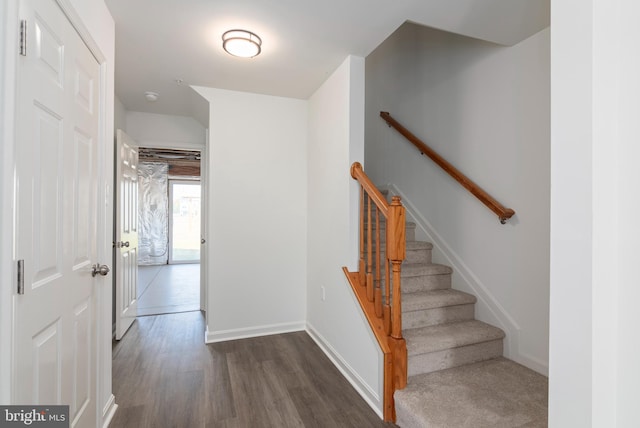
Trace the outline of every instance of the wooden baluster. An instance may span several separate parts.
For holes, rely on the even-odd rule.
[[[380,273],[380,265],[381,261],[380,244],[381,237],[380,226],[380,211],[376,208],[376,251],[376,262],[375,283],[374,281],[375,289],[375,312],[377,317],[380,318],[383,316],[383,310],[382,293],[380,281],[381,278]]]
[[[367,236],[367,273],[366,277],[367,295],[367,299],[372,302],[374,298],[374,289],[372,269],[372,257],[373,245],[372,222],[372,207],[373,203],[371,199],[369,198],[367,214],[368,227]]]
[[[405,257],[405,211],[403,206],[401,205],[399,196],[393,196],[389,209],[389,213],[387,221],[387,256],[391,262],[392,266],[392,283],[391,302],[392,306],[391,311],[392,316],[391,337],[398,339],[402,338],[401,305],[401,264]]]
[[[391,273],[389,255],[387,248],[388,243],[385,243],[384,271],[385,280],[384,289],[383,323],[384,329],[386,334],[389,335],[391,334]],[[385,218],[387,228],[389,224],[389,217]]]
[[[359,275],[359,279],[360,285],[364,286],[366,285],[365,270],[365,247],[364,224],[365,195],[364,187],[361,184],[360,189],[360,246]]]
[[[385,303],[383,309],[383,314],[385,333],[390,336],[391,330],[391,308],[390,304],[391,300],[390,283],[391,282],[389,265],[390,263],[386,255],[384,261],[385,271]]]

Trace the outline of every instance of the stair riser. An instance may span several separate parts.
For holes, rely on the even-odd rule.
[[[474,304],[466,304],[462,305],[458,305],[422,310],[407,312],[403,311],[402,320],[402,325],[404,329],[424,327],[440,324],[453,322],[470,320],[474,319]]]
[[[406,249],[406,256],[404,260],[405,263],[432,263],[432,250],[428,249]],[[384,258],[386,253],[385,251],[381,251],[381,258],[385,259]]]
[[[409,293],[421,291],[444,289],[451,288],[451,274],[443,274],[441,275],[424,275],[408,277],[402,277],[402,282],[401,284],[403,293]]]
[[[503,350],[503,341],[501,339],[481,343],[424,354],[410,355],[408,359],[408,376],[413,376],[418,374],[427,373],[482,361],[502,356]]]
[[[414,249],[410,250],[406,250],[406,254],[405,263],[432,263],[432,250],[428,249]]]
[[[415,229],[413,228],[407,228],[405,233],[405,237],[406,241],[415,241]],[[385,229],[381,229],[381,243],[387,242],[386,241],[386,231]],[[377,234],[374,227],[372,234],[372,242],[375,243],[377,239]],[[368,231],[365,227],[365,237],[368,232]]]
[[[407,250],[405,259],[404,259],[403,263],[431,263],[431,250],[423,249],[416,250]],[[384,273],[384,262],[386,255],[386,251],[380,251],[380,260],[383,261],[380,268]],[[373,260],[373,266],[375,266],[376,256],[374,252],[371,256]],[[364,257],[366,261],[368,256],[365,251]]]

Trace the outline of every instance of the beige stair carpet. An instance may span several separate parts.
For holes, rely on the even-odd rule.
[[[449,369],[410,377],[407,388],[395,392],[397,420],[397,425],[404,428],[542,428],[547,426],[547,412],[548,382],[546,377],[505,358],[497,358]]]

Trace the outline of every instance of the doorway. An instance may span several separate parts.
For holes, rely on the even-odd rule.
[[[200,151],[192,150],[140,147],[139,152],[139,173],[140,193],[139,202],[140,238],[140,254],[138,266],[137,316],[143,316],[200,310],[200,272],[201,210]]]

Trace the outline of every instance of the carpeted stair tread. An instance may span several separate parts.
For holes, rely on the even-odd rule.
[[[501,329],[476,320],[467,321],[444,324],[404,330],[403,335],[406,340],[409,358],[413,355],[423,354],[485,342],[503,339],[506,335]]]
[[[424,291],[410,293],[403,293],[402,298],[402,312],[408,312],[429,309],[439,308],[460,305],[471,304],[475,304],[477,300],[475,296],[467,293],[452,289]]]
[[[412,250],[432,250],[434,245],[429,242],[423,241],[407,241],[406,244],[406,249],[407,251]],[[384,248],[382,250],[384,253]]]
[[[507,427],[547,427],[547,395],[548,379],[544,376],[539,374],[510,360],[501,357],[481,362],[435,372],[410,377],[406,388],[395,392],[395,400],[398,425],[404,428],[433,427],[480,428]]]
[[[444,275],[451,274],[453,271],[451,267],[444,265],[432,263],[403,263],[401,273],[402,277],[409,277],[429,275]]]
[[[431,253],[433,246],[431,243],[423,241],[407,240],[406,243],[406,257],[402,264],[413,263],[431,263]],[[384,258],[386,254],[386,249],[383,244],[380,249],[381,251],[381,257]],[[375,248],[374,250],[374,258],[375,256]]]

